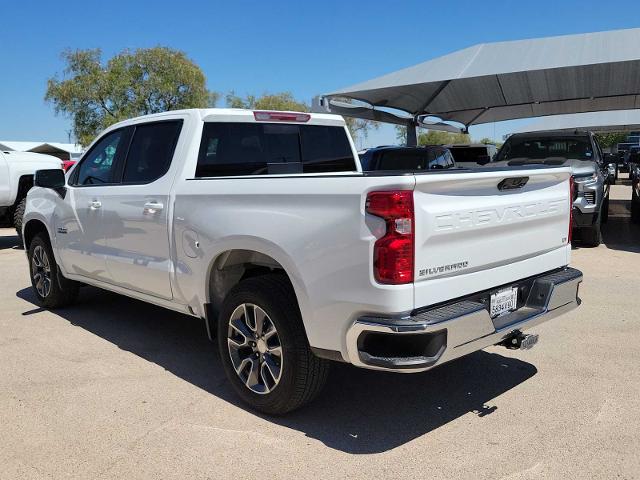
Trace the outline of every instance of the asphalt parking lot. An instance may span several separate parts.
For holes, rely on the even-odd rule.
[[[577,311],[538,327],[541,342],[530,352],[513,352],[496,346],[421,375],[380,374],[337,364],[321,397],[307,408],[281,418],[269,418],[247,411],[237,400],[225,379],[214,346],[206,340],[201,321],[93,288],[83,288],[78,305],[53,313],[38,308],[31,292],[25,256],[11,230],[0,231],[0,478],[129,478],[325,478],[332,474],[344,478],[640,478],[640,257],[640,229],[629,224],[630,186],[623,180],[612,189],[610,221],[604,228],[604,244],[595,249],[575,247],[573,265],[584,272],[585,280],[581,288],[582,305]]]

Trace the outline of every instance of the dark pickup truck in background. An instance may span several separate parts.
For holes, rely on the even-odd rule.
[[[573,132],[546,131],[514,134],[508,138],[496,156],[496,165],[520,166],[534,164],[571,166],[574,182],[573,225],[579,232],[583,244],[594,247],[602,243],[601,224],[608,220],[610,183],[609,166],[599,145],[592,132],[577,130]]]

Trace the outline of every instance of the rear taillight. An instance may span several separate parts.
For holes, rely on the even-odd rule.
[[[572,240],[573,226],[573,203],[575,199],[575,185],[574,178],[572,175],[569,180],[569,213],[568,244],[571,244]]]
[[[385,219],[386,229],[385,235],[375,242],[373,260],[375,281],[386,284],[404,284],[413,282],[414,276],[414,214],[413,191],[404,190],[386,191],[370,192],[367,197],[366,204],[366,213]]]
[[[305,113],[269,111],[253,111],[255,120],[260,121],[274,121],[297,122],[307,122],[310,120],[311,116]]]

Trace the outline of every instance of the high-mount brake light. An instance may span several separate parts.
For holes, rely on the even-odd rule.
[[[370,214],[384,219],[386,223],[386,234],[375,242],[373,260],[375,281],[386,284],[405,284],[414,282],[414,255],[415,247],[413,190],[397,190],[395,191],[378,191],[369,193],[366,202],[366,212]]]
[[[303,113],[288,112],[268,111],[254,111],[254,117],[256,121],[272,121],[295,122],[308,122],[311,117],[309,114]]]

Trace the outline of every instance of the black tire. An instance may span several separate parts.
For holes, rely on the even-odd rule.
[[[23,220],[26,204],[26,198],[23,198],[17,205],[13,213],[13,223],[16,230],[18,236],[22,239],[22,226]]]
[[[581,235],[583,244],[590,247],[596,247],[600,245],[602,241],[601,226],[600,218],[593,226],[587,227],[581,229]]]
[[[281,415],[296,409],[313,400],[320,392],[325,384],[330,366],[330,361],[315,356],[309,346],[296,298],[291,284],[284,275],[270,274],[243,280],[228,293],[221,308],[217,329],[218,345],[222,363],[227,377],[240,398],[254,409],[270,415]],[[233,315],[244,303],[259,307],[266,315],[265,319],[275,327],[278,344],[281,348],[279,379],[270,391],[258,393],[245,384],[240,377],[242,369],[237,373],[232,360],[232,351],[238,352],[241,350],[229,348],[229,334],[238,334],[237,330],[229,326]],[[256,353],[256,343],[251,342],[255,347],[243,347],[251,358],[249,373],[254,366],[253,354],[261,358],[264,352]],[[264,380],[261,366],[256,369]],[[241,335],[246,340],[249,336]]]
[[[635,190],[632,190],[631,209],[631,222],[635,224],[640,224],[640,197],[636,196]]]
[[[48,237],[43,233],[39,233],[34,237],[29,246],[28,255],[30,276],[34,293],[40,305],[49,309],[54,309],[63,307],[71,304],[76,300],[78,293],[79,285],[78,283],[67,279],[61,274],[55,259]],[[49,269],[48,278],[48,289],[40,282],[44,282],[43,276],[46,277],[46,265]],[[38,268],[38,262],[42,265]]]
[[[608,222],[609,214],[609,196],[607,196],[603,201],[603,203],[601,209],[601,215],[600,213],[601,219],[601,223],[606,223]]]

